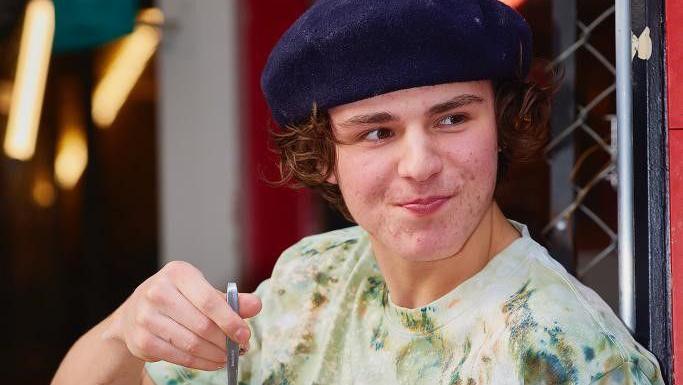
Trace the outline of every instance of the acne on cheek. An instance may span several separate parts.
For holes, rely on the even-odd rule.
[[[473,167],[465,169],[462,175],[462,180],[471,186],[469,188],[465,187],[465,189],[470,191],[470,200],[471,204],[468,208],[472,214],[475,210],[483,201],[493,197],[493,191],[495,188],[495,182],[497,166],[496,157],[471,159],[471,164]]]
[[[470,164],[463,172],[463,180],[471,183],[480,178],[487,179],[491,177],[495,178],[497,166],[497,161],[496,157],[477,157],[472,153],[469,159],[465,160],[465,164]]]

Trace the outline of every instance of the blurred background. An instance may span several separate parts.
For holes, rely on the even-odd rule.
[[[267,182],[279,176],[267,131],[275,128],[259,87],[260,73],[270,50],[287,27],[311,4],[310,0],[267,1],[263,0],[149,0],[0,0],[0,297],[2,312],[4,382],[47,384],[66,351],[81,334],[112,312],[138,285],[169,260],[186,260],[198,266],[215,286],[224,290],[227,280],[238,280],[241,291],[251,291],[269,274],[280,252],[303,236],[350,225],[309,191],[274,187]],[[566,268],[597,290],[616,311],[618,304],[615,246],[616,208],[613,137],[614,91],[614,6],[610,0],[506,0],[526,17],[534,30],[537,69],[561,66],[566,73],[553,116],[552,138],[541,160],[531,164],[514,166],[496,194],[507,216],[529,225],[533,236],[545,245]]]

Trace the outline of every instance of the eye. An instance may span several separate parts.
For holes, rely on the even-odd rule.
[[[460,124],[466,121],[467,119],[466,115],[460,114],[454,114],[456,115],[451,115],[447,116],[441,120],[439,121],[439,125],[455,125]]]
[[[389,138],[393,136],[394,134],[392,130],[385,128],[379,128],[364,132],[363,139],[368,141],[375,142],[381,141]]]

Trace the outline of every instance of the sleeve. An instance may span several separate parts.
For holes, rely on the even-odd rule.
[[[145,369],[148,375],[156,385],[178,385],[183,384],[204,385],[214,385],[225,384],[226,380],[226,374],[225,369],[217,371],[203,371],[187,368],[164,361],[159,361],[145,364]]]
[[[638,361],[626,361],[618,366],[606,372],[594,375],[590,385],[621,385],[625,384],[638,385],[665,385],[658,369],[656,370],[648,376],[643,369]]]
[[[262,282],[254,293],[262,300],[263,307],[261,313],[247,321],[251,331],[251,335],[249,349],[247,353],[240,357],[238,373],[238,385],[247,385],[256,384],[260,377],[259,374],[261,370],[262,358],[262,345],[264,336],[265,324],[267,323],[269,310],[267,304],[269,302],[271,282],[269,279]]]
[[[163,361],[146,363],[145,370],[154,383],[158,385],[179,385],[183,384],[204,385],[224,385],[227,380],[226,370],[222,369],[217,371],[203,371],[185,368],[178,365]],[[250,385],[259,377],[252,375],[259,372],[261,360],[261,347],[265,320],[262,313],[246,321],[252,332],[250,340],[249,351],[240,357],[238,373],[238,385]],[[262,282],[254,293],[261,298],[264,304],[270,290],[270,279]]]

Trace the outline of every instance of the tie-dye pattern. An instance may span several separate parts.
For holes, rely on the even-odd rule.
[[[432,384],[455,385],[514,384],[663,384],[657,362],[653,355],[636,343],[608,306],[591,290],[576,280],[548,255],[546,250],[532,240],[524,226],[513,222],[523,235],[490,261],[483,270],[429,305],[416,309],[401,308],[393,304],[371,250],[367,233],[356,227],[305,238],[285,252],[276,265],[271,279],[262,283],[256,293],[263,299],[263,312],[249,322],[253,332],[250,352],[240,360],[240,385],[351,384]],[[207,372],[187,370],[165,362],[146,365],[148,373],[160,385],[196,384],[217,385],[226,383],[225,371]]]

